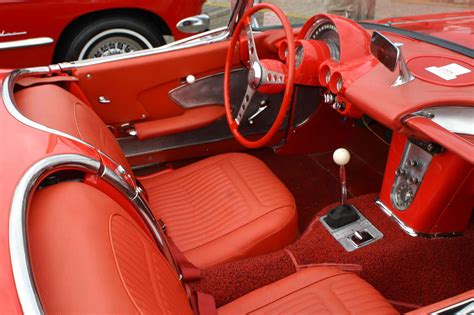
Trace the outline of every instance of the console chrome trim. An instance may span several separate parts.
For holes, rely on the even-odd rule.
[[[54,43],[53,39],[49,37],[40,37],[36,38],[32,38],[28,39],[18,40],[3,42],[0,43],[0,50],[16,49],[18,48],[31,47],[47,45]]]
[[[428,118],[442,127],[454,133],[470,135],[474,135],[474,107],[464,106],[446,106],[442,107],[436,107],[428,108],[415,112],[405,119],[408,119],[413,116],[419,116]]]
[[[413,237],[435,238],[446,237],[456,237],[464,235],[462,232],[440,233],[429,233],[419,232],[410,227],[406,224],[393,213],[379,198],[374,203],[391,219],[407,234]]]

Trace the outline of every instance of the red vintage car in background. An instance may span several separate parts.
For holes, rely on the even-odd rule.
[[[0,68],[14,68],[43,65],[59,62],[94,58],[161,46],[166,43],[163,36],[170,35],[177,39],[181,39],[187,36],[175,27],[180,20],[200,14],[205,0],[151,0],[129,1],[122,0],[76,1],[59,1],[55,0],[33,1],[0,1]]]
[[[270,0],[268,4],[242,0],[233,2],[229,25],[159,47],[120,55],[0,72],[0,282],[0,314],[131,314],[400,314],[470,314],[474,307],[474,99],[473,12],[421,15],[360,24],[344,17],[319,12],[318,2]],[[304,25],[291,25],[289,19],[301,19],[301,11],[307,14]]]

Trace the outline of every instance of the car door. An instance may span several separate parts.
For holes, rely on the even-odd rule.
[[[75,64],[62,64],[63,68],[70,69],[79,80],[80,87],[94,109],[114,133],[128,158],[133,166],[139,166],[200,155],[213,154],[242,149],[233,139],[226,122],[223,101],[223,71],[229,44],[229,28],[222,28],[169,46],[109,59],[86,61]],[[276,94],[271,96],[259,95],[252,100],[253,112],[257,111],[261,102],[266,101],[276,104],[261,114],[252,122],[247,121],[242,127],[244,134],[256,137],[269,129],[278,111],[282,95]],[[234,70],[231,77],[232,102],[234,106],[240,106],[247,84],[247,70],[241,62],[239,52],[235,52],[233,62]],[[256,37],[257,45],[262,56],[276,56],[275,42],[284,37],[281,30],[263,33]],[[275,139],[273,143],[281,142],[281,137]],[[140,134],[136,135],[135,130],[141,130]]]

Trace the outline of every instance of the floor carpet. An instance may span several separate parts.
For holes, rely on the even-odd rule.
[[[376,194],[369,194],[349,200],[385,235],[381,240],[351,253],[346,252],[323,227],[319,220],[319,216],[330,210],[334,205],[326,207],[316,216],[300,239],[285,249],[270,254],[243,260],[204,270],[202,280],[192,285],[197,289],[211,294],[215,297],[217,305],[223,305],[253,290],[282,278],[296,271],[296,269],[319,264],[332,264],[348,266],[348,269],[358,270],[360,265],[359,275],[370,283],[377,289],[401,311],[408,311],[410,307],[403,306],[404,303],[418,306],[427,305],[474,288],[474,224],[472,220],[468,231],[463,237],[434,239],[415,238],[406,234],[374,204]]]

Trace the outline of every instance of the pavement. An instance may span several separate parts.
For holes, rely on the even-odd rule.
[[[375,19],[414,15],[464,11],[469,10],[474,10],[474,0],[356,0],[350,2],[362,2],[375,1]],[[328,12],[328,7],[336,2],[348,2],[350,1],[321,0],[270,0],[265,2],[269,2],[275,4],[284,10],[292,23],[303,23],[310,17],[318,13],[323,13]],[[211,17],[211,29],[227,25],[230,13],[229,5],[229,1],[221,0],[209,0],[205,3],[203,11]]]

